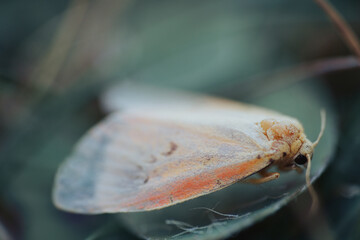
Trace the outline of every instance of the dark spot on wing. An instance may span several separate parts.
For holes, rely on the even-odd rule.
[[[155,168],[152,172],[153,175],[155,176],[159,175],[159,169],[157,168]]]
[[[206,165],[211,164],[211,160],[215,157],[214,156],[206,154],[204,155],[199,159],[203,165]]]
[[[170,142],[170,150],[168,152],[162,153],[162,155],[167,156],[168,156],[174,153],[175,151],[178,147],[174,142]]]
[[[158,160],[157,159],[155,156],[151,155],[150,158],[149,163],[154,163]]]
[[[148,182],[149,181],[149,177],[146,177],[145,181],[144,179],[144,184]]]
[[[173,203],[173,198],[171,194],[169,197],[170,202]]]
[[[258,154],[257,159],[260,159],[262,157],[259,155]]]
[[[288,154],[286,152],[283,152],[283,157],[284,157]]]
[[[269,160],[271,165],[275,160],[271,158]]]

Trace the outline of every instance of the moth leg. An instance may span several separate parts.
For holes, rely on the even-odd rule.
[[[268,170],[264,169],[258,172],[261,177],[259,178],[253,179],[249,179],[245,180],[245,182],[253,184],[260,184],[277,179],[280,175],[280,173],[276,172],[268,172],[266,171]]]
[[[301,174],[303,171],[304,170],[300,167],[291,165],[292,166],[280,166],[278,167],[280,171],[288,171],[293,170],[295,169],[297,173]]]
[[[298,166],[295,170],[297,171],[297,173],[301,174],[303,171],[303,169],[299,167]]]

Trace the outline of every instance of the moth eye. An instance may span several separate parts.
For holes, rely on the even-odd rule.
[[[305,165],[303,164],[307,163],[307,159],[306,156],[305,156],[301,154],[297,156],[294,161],[297,165]]]

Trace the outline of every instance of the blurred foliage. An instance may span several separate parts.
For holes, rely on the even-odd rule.
[[[114,215],[85,216],[67,213],[58,210],[51,204],[51,190],[56,169],[87,129],[104,117],[98,103],[98,97],[104,88],[116,81],[132,79],[157,85],[177,87],[196,91],[207,92],[238,99],[250,99],[256,88],[243,92],[249,84],[260,88],[267,79],[251,78],[255,76],[271,76],[272,72],[316,59],[348,55],[348,50],[322,11],[311,1],[260,0],[193,1],[175,1],[163,0],[143,1],[119,0],[35,1],[14,0],[0,1],[0,239],[99,239],[137,239]],[[296,116],[296,108],[305,114],[300,117],[309,127],[318,116],[306,116],[306,107],[311,106],[307,100],[314,99],[314,106],[322,103],[333,107],[338,121],[339,145],[334,147],[331,165],[315,184],[322,201],[322,214],[310,220],[304,214],[308,205],[308,195],[304,194],[272,216],[252,225],[235,236],[232,230],[233,239],[251,238],[284,239],[321,239],[325,236],[346,239],[358,239],[360,235],[360,179],[358,175],[360,147],[359,127],[360,115],[360,68],[355,68],[325,74],[305,81],[313,91],[303,92],[302,88],[295,88],[292,93],[298,105],[292,110]],[[332,1],[360,35],[360,2],[355,0],[339,1]],[[287,97],[276,91],[271,94],[286,103]],[[329,97],[316,99],[317,90],[319,94],[330,92]],[[317,133],[310,132],[312,140]]]

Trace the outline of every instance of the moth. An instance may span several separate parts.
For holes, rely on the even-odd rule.
[[[268,109],[233,101],[209,96],[177,92],[155,91],[145,88],[121,86],[110,98],[115,98],[115,105],[110,102],[106,107],[114,112],[87,132],[77,145],[73,152],[58,170],[54,185],[53,200],[58,208],[72,212],[88,214],[147,211],[163,208],[219,190],[240,181],[248,181],[254,183],[262,183],[279,178],[280,172],[269,172],[270,166],[276,165],[280,171],[294,170],[301,172],[302,166],[307,165],[306,176],[307,182],[310,187],[310,168],[313,152],[324,131],[325,125],[325,118],[323,113],[320,133],[316,141],[312,142],[307,138],[300,122],[296,119]],[[258,178],[246,179],[253,174],[259,174]]]

